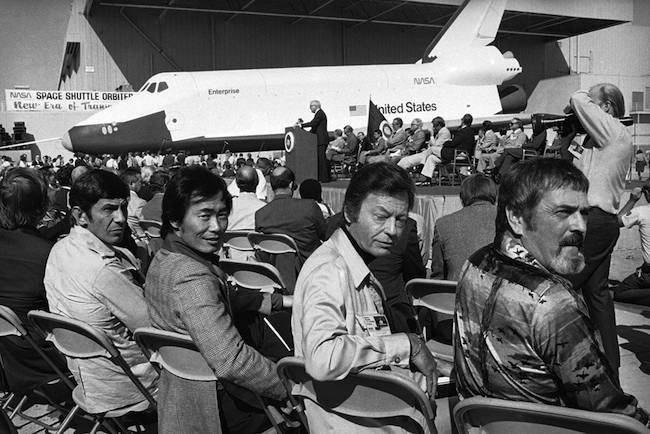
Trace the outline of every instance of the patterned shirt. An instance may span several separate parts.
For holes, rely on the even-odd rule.
[[[637,404],[635,397],[625,394],[616,384],[584,301],[572,288],[569,281],[548,271],[515,239],[506,234],[498,248],[492,245],[482,248],[464,264],[457,290],[455,322],[455,359],[458,393],[465,398],[478,395],[516,401],[525,401],[564,406],[592,411],[622,413],[648,424],[648,416]]]

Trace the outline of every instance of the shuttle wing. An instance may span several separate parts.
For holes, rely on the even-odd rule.
[[[457,51],[467,47],[475,48],[485,46],[493,42],[501,22],[507,0],[465,0],[445,26],[425,50],[422,59],[422,63],[431,63],[438,54],[447,51]]]

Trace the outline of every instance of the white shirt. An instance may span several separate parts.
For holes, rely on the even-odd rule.
[[[267,197],[267,182],[261,170],[257,169],[256,170],[258,177],[258,184],[256,188],[256,194],[258,199],[266,201]],[[232,181],[228,187],[228,190],[233,197],[239,196],[240,190],[235,181]]]
[[[639,229],[643,259],[646,264],[650,264],[650,204],[647,205],[639,206],[632,209],[629,214],[622,217],[623,224],[626,228],[630,228],[635,225],[639,225]]]
[[[631,135],[625,126],[617,119],[605,112],[594,102],[590,98],[586,91],[578,91],[571,96],[570,103],[573,110],[596,146],[589,148],[585,148],[579,160],[574,158],[574,165],[582,171],[589,181],[588,200],[590,206],[595,206],[608,213],[615,214],[619,207],[621,197],[625,188],[625,178],[630,167],[634,149]]]

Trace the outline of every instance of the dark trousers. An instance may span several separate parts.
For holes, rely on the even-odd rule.
[[[326,157],[327,144],[319,144],[317,147],[317,153],[318,175],[318,182],[330,182],[330,167],[329,162]]]
[[[503,174],[507,172],[512,165],[516,162],[521,160],[523,155],[523,148],[508,148],[496,159],[494,164],[496,173]]]
[[[621,302],[641,305],[650,306],[650,264],[645,264],[622,281],[614,291],[614,300]]]
[[[614,377],[618,380],[618,368],[620,364],[620,356],[616,330],[616,324],[613,300],[609,292],[608,283],[611,255],[619,236],[618,220],[616,215],[607,213],[595,206],[589,209],[587,228],[584,244],[585,268],[580,274],[570,277],[575,289],[581,289],[593,324],[600,333],[605,353],[611,366]]]

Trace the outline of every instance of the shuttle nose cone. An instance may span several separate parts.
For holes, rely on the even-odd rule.
[[[66,149],[69,151],[73,151],[73,149],[69,132],[67,132],[62,136],[61,140],[64,147]]]

